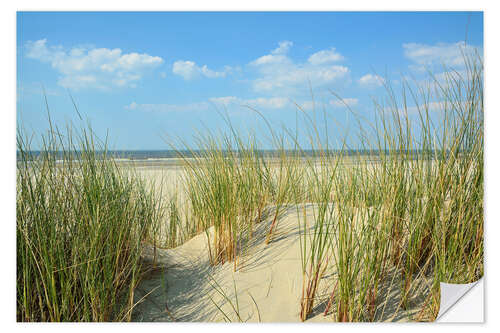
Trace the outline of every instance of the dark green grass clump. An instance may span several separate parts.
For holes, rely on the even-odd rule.
[[[30,153],[30,142],[18,131],[17,191],[16,206],[17,224],[17,321],[101,321],[130,320],[134,290],[142,274],[140,258],[141,243],[152,229],[158,218],[155,200],[140,181],[121,172],[113,162],[106,157],[105,146],[96,144],[93,135],[84,130],[75,144],[70,129],[65,137],[52,129],[48,136],[44,137],[40,156],[34,159]],[[56,161],[53,152],[57,152],[60,160]]]

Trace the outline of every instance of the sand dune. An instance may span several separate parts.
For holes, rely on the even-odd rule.
[[[200,234],[177,248],[166,250],[156,249],[156,263],[161,268],[138,286],[134,300],[139,303],[134,310],[133,321],[144,321],[221,322],[226,321],[239,322],[300,322],[300,301],[303,280],[302,271],[300,231],[304,208],[307,221],[314,221],[316,204],[306,204],[299,207],[295,206],[287,207],[280,219],[276,236],[265,246],[265,236],[271,222],[269,218],[257,224],[253,238],[243,250],[243,255],[235,273],[232,261],[215,267],[210,265],[208,246],[208,240],[213,230]],[[385,284],[377,301],[376,321],[410,321],[419,310],[427,294],[425,286],[410,300],[411,309],[403,310],[399,305],[399,282],[394,279]],[[325,317],[324,313],[335,279],[335,265],[331,264],[320,282],[312,315],[308,318],[307,322],[332,322],[332,308]],[[153,261],[154,252],[152,247],[145,247],[144,256],[146,260]],[[312,230],[311,222],[308,232]]]

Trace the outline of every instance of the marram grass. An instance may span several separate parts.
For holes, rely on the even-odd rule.
[[[427,86],[405,82],[400,97],[387,85],[387,105],[375,103],[376,119],[371,122],[358,118],[359,130],[354,134],[356,146],[345,135],[341,150],[332,152],[319,128],[328,127],[326,112],[322,124],[301,109],[313,154],[305,154],[296,135],[286,130],[279,136],[266,120],[275,154],[272,158],[262,155],[261,142],[251,135],[245,139],[229,124],[229,134],[199,136],[196,147],[186,147],[192,156],[182,155],[184,164],[182,193],[167,193],[169,201],[159,202],[134,175],[124,174],[109,160],[97,155],[93,137],[84,131],[77,143],[63,141],[61,135],[47,135],[42,156],[33,162],[28,154],[29,145],[23,136],[18,136],[19,153],[17,192],[17,282],[18,321],[98,321],[130,319],[134,289],[141,277],[140,249],[142,241],[148,240],[158,246],[175,247],[199,233],[207,233],[211,265],[229,264],[238,271],[258,223],[270,221],[263,242],[268,247],[279,237],[281,214],[287,206],[296,205],[300,226],[300,252],[303,279],[297,318],[306,321],[318,307],[334,321],[377,321],[413,309],[405,316],[414,321],[430,321],[436,317],[439,306],[439,282],[466,283],[475,281],[483,275],[484,146],[482,60],[478,57],[468,57],[465,73],[447,72],[443,79],[432,76]],[[67,146],[62,164],[55,163],[49,153]],[[319,285],[325,276],[333,276],[332,283],[319,293]],[[304,204],[313,204],[314,218],[308,221]],[[77,160],[71,158],[70,150],[82,151]],[[417,304],[414,295],[424,297]],[[430,101],[438,101],[438,111]]]
[[[314,222],[302,218],[301,252],[304,281],[300,305],[300,318],[305,321],[318,303],[326,302],[325,314],[331,314],[334,321],[376,321],[381,318],[388,302],[396,302],[396,309],[404,311],[413,306],[415,293],[425,297],[416,314],[408,314],[410,320],[433,320],[439,307],[439,282],[464,283],[475,281],[483,275],[483,141],[482,60],[478,57],[468,57],[466,75],[448,70],[443,82],[432,76],[427,86],[404,82],[400,101],[388,85],[388,107],[375,103],[376,119],[373,123],[359,119],[358,146],[348,147],[344,140],[343,150],[332,154],[328,149],[328,141],[321,137],[318,124],[304,112],[313,154],[303,154],[295,136],[277,136],[270,126],[273,147],[277,157],[265,159],[260,156],[256,140],[244,141],[231,127],[231,134],[219,140],[211,135],[200,139],[198,148],[204,152],[188,164],[186,181],[193,211],[201,230],[215,227],[210,243],[213,265],[233,261],[235,271],[243,249],[242,243],[252,237],[253,225],[260,222],[264,206],[273,207],[270,217],[271,222],[265,242],[270,243],[279,225],[279,213],[284,204],[315,203]],[[334,274],[336,279],[326,300],[316,294],[319,282],[326,274]],[[293,143],[295,155],[284,149],[283,141]],[[370,155],[343,153],[347,150],[370,151]],[[313,222],[313,233],[306,235],[306,226]],[[396,290],[396,296],[387,294],[387,290]],[[431,102],[438,100],[438,111]],[[418,106],[409,108],[410,102]],[[298,206],[297,215],[302,216]]]
[[[149,235],[159,218],[154,198],[137,178],[131,177],[120,171],[113,161],[107,158],[106,153],[99,153],[106,147],[97,144],[91,131],[85,131],[78,137],[69,130],[63,135],[53,129],[43,140],[41,154],[35,158],[30,153],[30,142],[18,131],[17,192],[17,233],[17,321],[117,321],[130,320],[134,289],[142,275],[140,258],[142,241]],[[60,155],[61,160],[56,162],[54,152]]]

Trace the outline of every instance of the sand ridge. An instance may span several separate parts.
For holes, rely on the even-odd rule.
[[[166,250],[156,249],[157,265],[164,268],[140,283],[136,291],[134,301],[140,303],[134,308],[133,321],[230,322],[300,322],[300,301],[303,280],[301,254],[301,234],[303,226],[304,216],[308,222],[307,234],[311,233],[317,205],[311,204],[287,207],[281,215],[275,237],[267,246],[264,239],[271,223],[270,218],[258,223],[252,239],[244,249],[237,271],[233,271],[234,266],[231,261],[214,267],[210,263],[208,248],[208,238],[213,232],[213,227],[176,248]],[[409,321],[416,312],[426,295],[415,295],[412,308],[404,311],[398,304],[399,295],[398,280],[387,281],[377,309],[376,321]],[[306,322],[333,322],[331,313],[325,316],[324,312],[335,281],[335,266],[330,264],[319,284],[313,311]],[[152,247],[145,247],[144,258],[152,262],[154,253]]]

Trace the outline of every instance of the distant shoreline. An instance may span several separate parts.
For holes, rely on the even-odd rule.
[[[104,156],[120,163],[127,162],[156,163],[179,164],[182,159],[200,158],[205,152],[202,150],[177,150],[112,150],[108,151],[95,151],[98,159]],[[315,150],[286,150],[282,151],[278,150],[257,150],[252,152],[264,158],[279,158],[283,152],[288,156],[295,156],[303,158],[318,157],[327,155],[332,156],[338,155],[349,156],[371,157],[374,161],[378,161],[383,152],[378,150],[332,150],[327,152]],[[415,150],[408,152],[402,150],[401,154],[408,154],[421,156],[424,154],[433,157],[441,154],[441,152],[431,151],[426,152],[419,150]],[[54,155],[54,160],[59,161],[65,159],[62,152],[56,151],[49,153]],[[28,160],[37,158],[43,153],[40,151],[30,151]],[[227,156],[236,156],[240,154],[238,150],[228,151],[221,152]],[[73,159],[77,160],[82,153],[78,151],[74,151],[70,153],[73,155]],[[16,151],[17,161],[21,160],[20,153]]]

